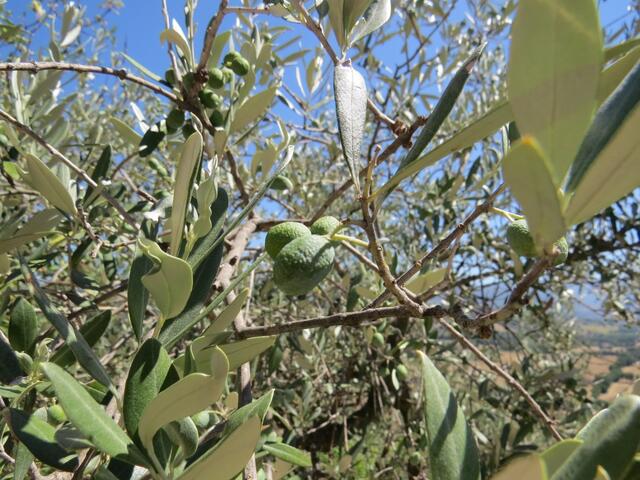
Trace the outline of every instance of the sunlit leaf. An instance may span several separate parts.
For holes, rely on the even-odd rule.
[[[77,212],[76,206],[70,193],[57,176],[39,159],[33,155],[29,154],[25,154],[27,165],[28,177],[27,182],[40,193],[54,206],[70,215],[75,215]]]

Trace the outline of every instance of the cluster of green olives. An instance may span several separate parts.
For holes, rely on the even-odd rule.
[[[331,240],[331,236],[342,227],[340,221],[334,217],[327,216],[319,219],[308,228],[304,224],[297,222],[283,222],[271,228],[268,233],[265,240],[265,248],[267,252],[274,260],[273,279],[277,287],[287,295],[303,295],[309,292],[319,284],[329,273],[332,269],[335,257],[335,246],[338,242]]]
[[[531,258],[539,256],[534,240],[531,234],[526,220],[522,219],[511,222],[508,226],[506,234],[508,243],[511,247],[518,255]],[[553,244],[555,252],[554,265],[559,265],[565,262],[568,256],[568,245],[566,238],[562,237]]]
[[[232,81],[234,75],[245,76],[250,72],[250,63],[238,52],[230,52],[224,57],[221,68],[214,67],[207,71],[207,84],[198,94],[201,104],[210,111],[209,120],[214,127],[220,127],[224,125],[226,115],[223,111],[223,98],[219,95],[215,91]],[[172,133],[181,128],[186,139],[194,132],[194,126],[189,122],[185,123],[184,111],[173,109],[166,118],[167,132]],[[182,87],[185,91],[189,91],[195,82],[194,72],[186,72],[182,78]],[[165,82],[171,86],[175,86],[177,81],[174,69],[170,69],[165,72]]]

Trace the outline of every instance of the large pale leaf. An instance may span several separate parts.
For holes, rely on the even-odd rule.
[[[430,459],[430,467],[431,475],[435,479],[479,480],[480,476],[480,469],[476,444],[471,430],[446,380],[427,356],[419,351],[422,367],[423,397],[423,406],[425,423],[428,439],[428,451]]]
[[[447,268],[438,268],[419,275],[407,283],[406,287],[413,293],[418,295],[443,281],[447,273]]]
[[[541,251],[545,248],[549,247],[565,233],[566,229],[561,208],[562,203],[559,192],[552,179],[551,168],[545,155],[535,140],[531,137],[523,137],[509,152],[503,160],[503,169],[505,181],[513,194],[520,204],[527,220],[528,226],[537,248]]]
[[[640,136],[637,129],[640,124],[640,104],[628,117],[614,136],[595,159],[579,182],[567,206],[565,213],[566,220],[569,225],[580,223],[587,220],[627,194],[640,185]]]
[[[369,5],[371,4],[372,0],[350,0],[343,3],[343,20],[344,28],[348,36],[355,25],[360,18],[365,12]]]
[[[78,459],[59,445],[55,438],[55,428],[46,421],[35,414],[31,414],[14,408],[9,408],[7,416],[11,429],[14,434],[29,450],[34,456],[44,463],[57,469],[64,471],[74,471],[78,464]]]
[[[344,26],[343,13],[345,0],[326,0],[329,7],[329,15],[330,23],[336,37],[336,40],[342,49],[346,44],[346,32]]]
[[[598,466],[602,466],[613,480],[622,478],[627,467],[632,462],[640,441],[640,397],[633,395],[623,395],[618,398],[605,412],[592,422],[591,428],[582,435],[581,439],[583,443],[574,451],[553,476],[553,480],[568,480],[594,478],[598,470]]]
[[[139,422],[143,412],[147,406],[159,393],[171,366],[171,359],[160,343],[152,338],[145,341],[136,354],[131,365],[126,381],[123,402],[123,410],[124,424],[131,437],[137,434]]]
[[[277,91],[277,87],[273,86],[251,97],[240,106],[235,112],[229,133],[239,132],[243,131],[257,120],[264,116],[271,104]]]
[[[178,315],[184,308],[189,298],[193,284],[192,270],[189,264],[183,260],[165,253],[160,248],[155,242],[145,239],[139,239],[138,243],[141,247],[145,255],[149,257],[155,264],[154,270],[142,278],[142,282],[151,294],[165,319]]]
[[[604,102],[618,86],[623,81],[626,76],[637,63],[640,59],[640,46],[637,46],[630,51],[614,63],[606,68],[601,74],[597,97],[599,103]]]
[[[187,211],[191,197],[191,192],[196,172],[202,155],[203,141],[201,134],[197,131],[190,135],[180,150],[181,155],[177,165],[176,179],[174,183],[173,200],[171,218],[171,226],[170,251],[172,255],[177,256],[179,251],[184,229],[185,220]]]
[[[603,41],[595,0],[524,0],[519,2],[517,14],[513,24],[508,75],[508,95],[519,130],[524,135],[534,135],[551,161],[554,184],[560,186],[592,118],[596,105],[596,94],[603,61]]]
[[[389,19],[391,15],[391,0],[373,0],[365,12],[363,17],[360,19],[351,32],[350,37],[350,43],[352,44],[383,26]]]
[[[546,473],[550,478],[556,472],[569,457],[583,442],[575,439],[567,439],[555,444],[543,452],[540,456],[544,463],[546,468]]]
[[[54,206],[70,215],[75,215],[77,212],[74,201],[69,192],[57,176],[39,159],[33,155],[29,154],[25,154],[27,165],[28,177],[27,181],[32,187],[40,193]]]
[[[338,124],[343,151],[352,179],[359,191],[359,176],[360,154],[366,117],[367,101],[367,91],[365,81],[361,74],[350,65],[336,65],[334,73],[334,91]]]
[[[211,351],[211,363],[214,370],[212,375],[197,373],[190,374],[159,393],[154,399],[149,402],[143,412],[138,425],[138,431],[141,441],[150,453],[153,448],[153,438],[156,432],[164,425],[199,412],[209,407],[218,400],[224,390],[229,367],[226,357],[222,351],[216,348]]]
[[[471,146],[475,143],[493,134],[501,127],[513,119],[513,114],[509,102],[503,101],[493,107],[486,113],[463,128],[453,136],[424,155],[401,169],[384,185],[371,196],[374,197],[384,193],[397,185],[403,180],[414,175],[450,154]]]
[[[545,470],[545,466],[540,456],[535,454],[518,458],[508,463],[503,469],[499,470],[497,474],[492,477],[492,480],[549,480]]]
[[[128,457],[130,453],[136,456],[132,442],[129,438],[108,415],[105,411],[73,377],[57,365],[50,363],[42,363],[41,368],[52,384],[58,399],[69,421],[81,432],[101,451],[113,457]]]
[[[230,480],[243,469],[253,453],[260,437],[261,423],[259,417],[255,416],[249,419],[196,461],[190,466],[185,471],[178,479],[183,480],[200,480],[205,478],[209,480]]]

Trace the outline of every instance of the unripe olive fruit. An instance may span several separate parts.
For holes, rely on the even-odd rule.
[[[274,263],[274,282],[286,295],[304,295],[313,289],[328,275],[332,268],[335,256],[333,243],[323,236],[313,235],[306,235],[298,238],[285,245],[276,256]]]
[[[210,423],[210,416],[209,411],[203,411],[193,415],[191,418],[196,426],[200,429],[205,429],[209,427]]]
[[[408,460],[411,465],[414,466],[418,466],[421,464],[422,460],[422,456],[418,451],[414,452],[410,455]]]
[[[224,66],[231,69],[235,73],[240,76],[244,76],[249,72],[250,68],[250,64],[240,53],[236,52],[229,52],[224,58]]]
[[[166,119],[166,126],[169,131],[175,131],[179,129],[183,124],[185,119],[185,115],[183,111],[178,109],[173,109],[168,115]]]
[[[405,365],[401,364],[396,367],[396,372],[397,378],[401,381],[406,381],[409,376],[409,374],[408,370]]]
[[[372,345],[377,348],[383,348],[385,345],[385,341],[384,336],[379,332],[375,332],[372,338]]]
[[[312,234],[321,235],[329,235],[334,233],[341,227],[341,222],[336,218],[332,216],[325,216],[320,218],[313,223],[310,228]]]
[[[208,84],[211,88],[216,89],[222,88],[226,82],[225,81],[225,77],[223,73],[219,68],[213,68],[208,71]]]
[[[189,138],[196,130],[192,123],[188,122],[183,125],[182,130],[183,135],[185,139]]]
[[[55,424],[59,424],[64,422],[68,419],[63,409],[60,405],[56,404],[48,407],[47,412],[47,418],[50,423]]]
[[[528,257],[534,257],[538,256],[534,241],[526,221],[522,219],[511,222],[507,228],[507,239],[510,246],[518,255]],[[555,258],[554,265],[562,264],[566,261],[568,254],[568,245],[566,240],[563,236],[553,244],[558,254]]]
[[[234,71],[229,68],[225,67],[224,66],[221,70],[221,71],[223,75],[223,79],[225,84],[231,82],[231,79],[232,81],[234,75]]]
[[[165,80],[169,85],[173,86],[176,84],[176,80],[175,71],[171,68],[167,70],[166,69],[164,76]]]
[[[265,240],[265,249],[270,256],[275,259],[275,258],[282,249],[286,245],[297,238],[311,235],[310,231],[304,224],[297,222],[283,222],[271,228],[267,234]]]
[[[210,89],[204,89],[199,92],[199,98],[202,104],[207,108],[219,108],[222,104],[222,100],[220,96],[216,94]]]
[[[209,119],[211,123],[214,127],[219,127],[223,126],[225,121],[223,113],[219,110],[214,110],[209,117]]]
[[[269,187],[274,190],[280,190],[278,191],[287,190],[293,190],[293,184],[290,179],[285,176],[281,175],[277,175],[272,181]]]
[[[188,72],[183,76],[182,81],[185,90],[190,90],[194,84],[195,82],[195,77],[193,73],[194,72]]]

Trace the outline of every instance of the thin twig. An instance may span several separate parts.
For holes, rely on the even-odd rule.
[[[20,122],[4,111],[0,109],[0,117],[9,122],[18,129],[31,137],[38,143],[46,149],[49,153],[62,162],[73,171],[89,185],[94,188],[98,188],[99,194],[105,198],[120,214],[125,222],[138,231],[139,227],[134,219],[129,214],[119,202],[104,189],[100,187],[88,174],[50,144],[26,125]]]
[[[534,413],[542,422],[552,434],[556,440],[561,441],[562,437],[555,427],[554,420],[547,415],[542,408],[523,386],[507,372],[492,361],[485,355],[468,339],[454,327],[440,317],[439,321],[456,339],[460,343],[471,352],[494,372],[505,380],[509,386],[518,391],[524,398],[530,406]]]
[[[164,96],[173,102],[178,103],[178,99],[176,95],[156,85],[149,81],[135,75],[128,73],[126,69],[116,69],[109,67],[78,64],[61,62],[10,62],[6,63],[0,63],[0,71],[28,71],[34,73],[47,70],[52,70],[73,71],[81,73],[92,73],[109,75],[138,84],[155,92],[156,93]]]

